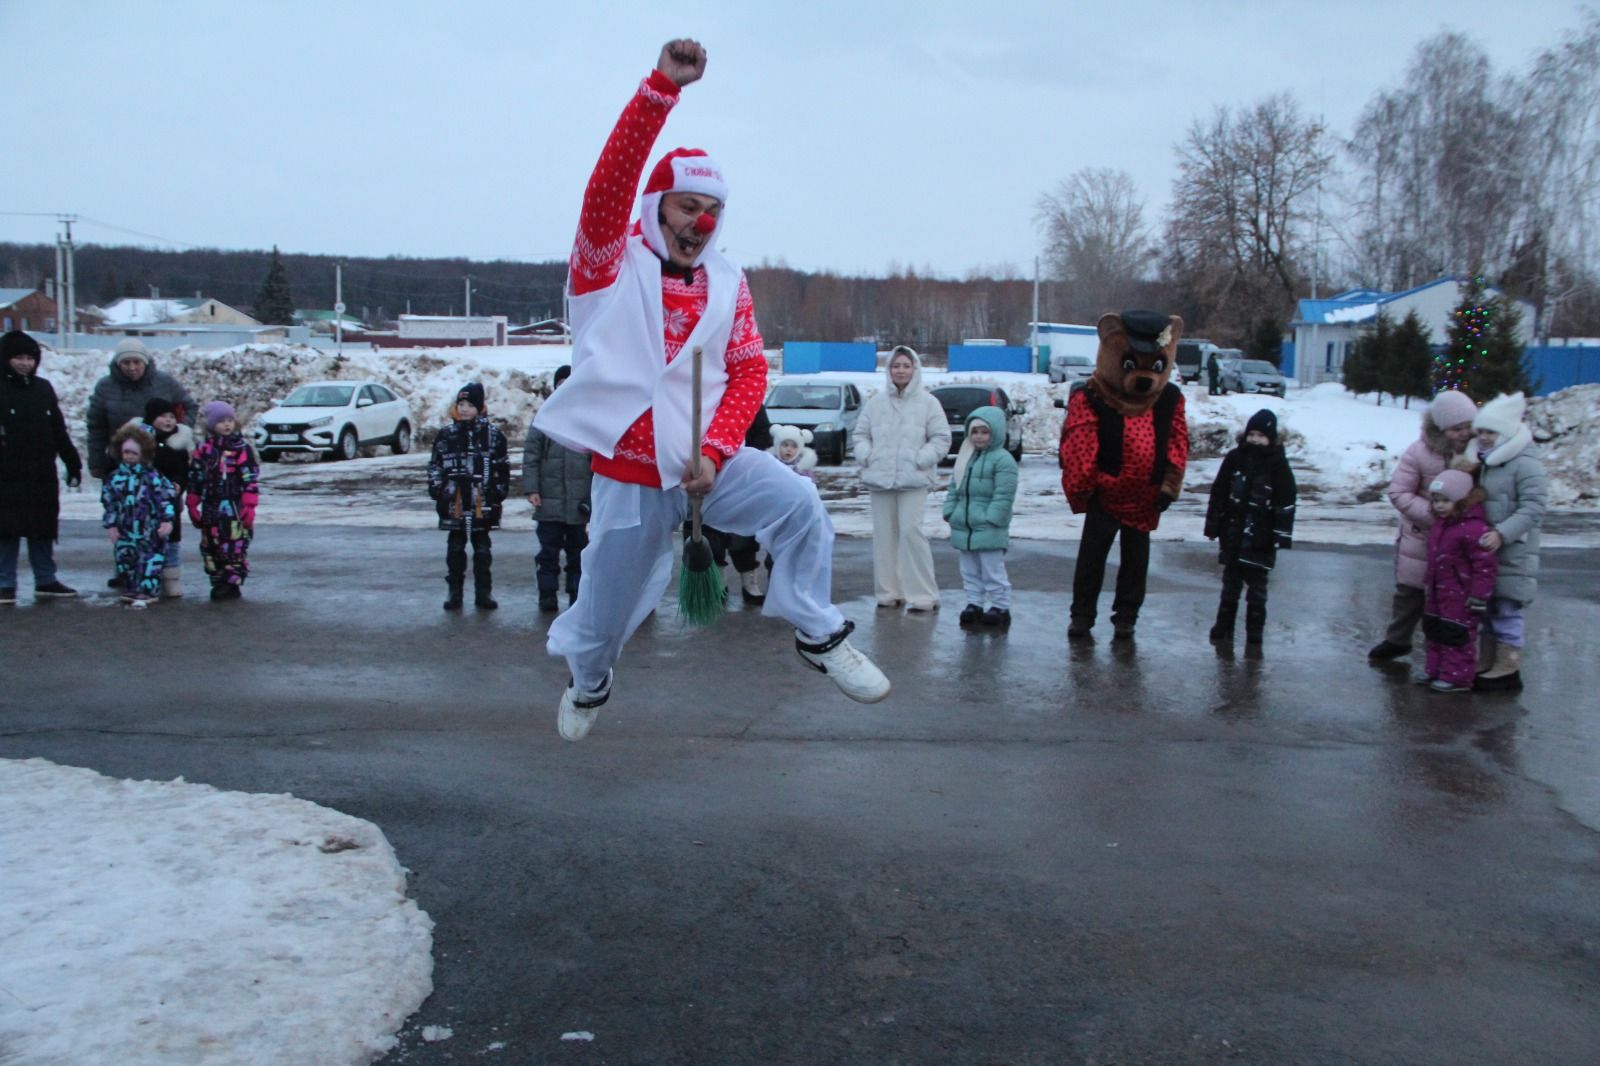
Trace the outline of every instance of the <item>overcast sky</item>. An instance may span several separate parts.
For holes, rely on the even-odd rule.
[[[77,212],[79,241],[381,255],[565,259],[588,171],[617,113],[670,36],[696,36],[709,50],[707,78],[686,90],[654,155],[679,143],[706,148],[724,167],[731,185],[725,246],[738,261],[867,274],[906,264],[951,276],[1006,264],[1028,274],[1039,243],[1032,215],[1038,195],[1081,166],[1126,168],[1142,187],[1154,222],[1168,195],[1174,146],[1194,117],[1287,89],[1343,135],[1374,91],[1398,83],[1417,43],[1448,27],[1470,34],[1508,72],[1578,23],[1578,4],[1551,0],[1329,0],[1320,4],[1258,0],[1045,0],[736,3],[497,0],[239,3],[0,0],[0,36],[9,50],[6,166],[0,180],[0,212]],[[54,220],[0,214],[0,240],[53,242]]]

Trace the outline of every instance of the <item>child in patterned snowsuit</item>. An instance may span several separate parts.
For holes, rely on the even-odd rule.
[[[154,440],[137,422],[123,426],[113,437],[112,446],[121,461],[102,483],[103,524],[113,545],[116,570],[121,582],[123,602],[134,608],[145,608],[159,598],[168,537],[174,532],[176,488],[152,466],[155,449]]]
[[[1472,475],[1460,470],[1445,470],[1428,485],[1435,522],[1428,532],[1428,560],[1424,586],[1423,628],[1426,639],[1426,666],[1414,679],[1440,692],[1470,691],[1474,683],[1480,625],[1494,593],[1499,570],[1496,552],[1479,543],[1489,528],[1483,503],[1486,496],[1482,489],[1474,486]]]
[[[247,552],[251,540],[258,497],[259,465],[253,449],[239,432],[234,408],[222,401],[213,401],[202,408],[202,421],[209,436],[194,451],[188,469],[187,509],[191,521],[201,532],[200,552],[212,586],[212,600],[238,599],[241,594],[241,587],[248,574]]]
[[[1279,443],[1277,415],[1264,408],[1249,418],[1240,445],[1226,454],[1211,490],[1204,526],[1205,537],[1219,541],[1219,562],[1223,565],[1222,587],[1216,619],[1208,637],[1219,645],[1232,646],[1241,590],[1246,600],[1246,645],[1260,645],[1263,641],[1270,574],[1275,565],[1278,549],[1291,549],[1298,488],[1283,446]]]
[[[473,382],[462,387],[451,410],[453,421],[436,437],[428,469],[429,495],[436,503],[440,528],[449,532],[447,543],[447,597],[443,609],[458,610],[462,607],[468,539],[472,545],[476,608],[491,610],[499,606],[492,596],[492,547],[489,531],[499,524],[503,503],[510,490],[510,466],[506,437],[485,415],[485,392],[481,383]]]

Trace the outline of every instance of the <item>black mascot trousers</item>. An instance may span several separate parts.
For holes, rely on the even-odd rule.
[[[1113,626],[1130,629],[1135,623],[1145,597],[1149,558],[1150,533],[1125,526],[1096,503],[1092,503],[1086,515],[1074,572],[1073,597],[1070,613],[1072,621],[1092,625],[1097,613],[1097,602],[1103,586],[1106,562],[1113,542],[1121,534],[1120,559],[1112,610]]]

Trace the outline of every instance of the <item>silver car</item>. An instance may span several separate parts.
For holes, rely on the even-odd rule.
[[[1263,360],[1242,359],[1226,361],[1220,373],[1221,384],[1226,391],[1250,394],[1268,394],[1284,397],[1286,390],[1286,381],[1276,367]]]
[[[1051,355],[1048,368],[1048,377],[1051,384],[1086,379],[1092,376],[1096,365],[1096,359],[1093,355],[1069,353],[1056,353]]]
[[[851,436],[859,417],[862,400],[859,390],[851,383],[808,376],[782,377],[774,384],[765,401],[768,417],[773,425],[791,425],[813,431],[812,445],[820,462],[843,463],[850,452]]]

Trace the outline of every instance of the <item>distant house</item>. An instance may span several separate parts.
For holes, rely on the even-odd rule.
[[[331,335],[335,333],[336,322],[341,324],[343,332],[364,331],[368,328],[365,323],[347,314],[341,315],[330,309],[304,309],[295,311],[294,315],[296,323],[308,326],[312,333]]]
[[[152,298],[124,298],[104,307],[92,309],[104,319],[97,331],[109,334],[142,335],[159,333],[163,325],[188,325],[258,327],[263,325],[251,316],[218,300],[197,295],[192,297]]]
[[[4,331],[19,330],[49,333],[56,331],[58,310],[56,302],[44,293],[34,289],[8,288],[0,290],[0,323]]]
[[[1295,348],[1294,377],[1303,386],[1342,379],[1343,365],[1353,350],[1363,327],[1375,321],[1381,309],[1397,324],[1414,310],[1429,329],[1431,343],[1436,346],[1447,345],[1449,324],[1463,296],[1466,279],[1444,277],[1404,292],[1388,293],[1371,289],[1350,289],[1325,299],[1303,299],[1298,302],[1296,318],[1291,324]],[[1535,310],[1531,302],[1517,301],[1523,313],[1518,338],[1525,345],[1531,339]],[[1486,286],[1486,297],[1499,297],[1499,290]]]

